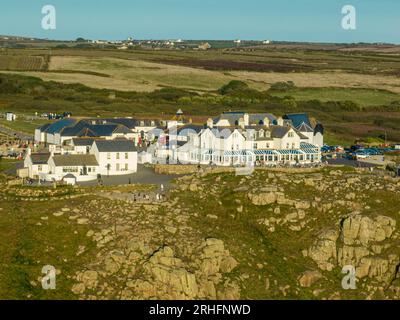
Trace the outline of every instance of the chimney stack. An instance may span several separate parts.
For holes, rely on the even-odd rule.
[[[207,123],[207,127],[212,128],[213,128],[213,119],[212,118],[208,118]]]
[[[249,126],[249,115],[250,114],[246,113],[244,115],[244,124],[245,126]]]

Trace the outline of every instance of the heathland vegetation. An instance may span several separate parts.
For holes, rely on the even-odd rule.
[[[385,53],[361,51],[341,51],[330,49],[297,48],[293,49],[283,47],[266,49],[258,47],[203,51],[183,50],[127,50],[62,48],[8,49],[0,52],[0,110],[11,110],[21,113],[61,112],[68,111],[77,116],[156,116],[169,117],[179,108],[183,109],[186,115],[196,121],[203,122],[205,117],[229,110],[246,110],[250,112],[271,112],[279,114],[302,111],[323,122],[329,131],[328,139],[337,142],[369,137],[378,138],[386,133],[389,140],[400,141],[400,78],[400,57]]]

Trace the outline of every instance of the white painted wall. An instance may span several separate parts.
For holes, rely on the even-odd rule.
[[[103,175],[124,175],[133,173],[137,172],[137,152],[99,152],[99,151],[95,142],[90,150],[90,154],[94,154],[99,164],[99,173]]]

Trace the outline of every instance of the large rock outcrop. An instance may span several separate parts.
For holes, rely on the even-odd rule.
[[[314,260],[320,269],[330,271],[337,266],[353,265],[356,269],[356,276],[360,279],[367,277],[388,283],[396,278],[400,261],[399,254],[392,252],[393,245],[390,241],[396,230],[396,221],[389,217],[380,215],[373,218],[359,214],[355,214],[346,218],[341,221],[339,230],[332,229],[325,231],[319,235],[317,239],[311,247],[302,253]]]

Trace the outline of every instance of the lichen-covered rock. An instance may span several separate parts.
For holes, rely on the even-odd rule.
[[[343,221],[342,230],[342,234],[343,240],[346,245],[351,245],[360,244],[366,246],[371,242],[379,242],[384,240],[390,238],[396,226],[396,221],[392,218],[383,216],[379,216],[374,219],[366,216],[358,215],[354,215],[356,216],[351,216]]]
[[[314,271],[306,271],[299,276],[298,281],[301,287],[310,287],[314,284],[319,280],[323,278],[322,274],[318,271]]]
[[[319,269],[330,271],[335,267],[337,257],[336,242],[339,236],[339,232],[336,230],[326,230],[319,235],[316,241],[308,250],[306,255],[313,259],[318,265]]]

